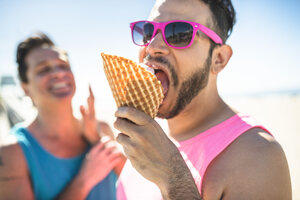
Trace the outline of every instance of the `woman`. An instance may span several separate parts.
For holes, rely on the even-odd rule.
[[[30,37],[19,44],[17,51],[17,59],[19,75],[24,92],[31,98],[38,112],[34,121],[26,127],[19,125],[13,128],[12,133],[16,136],[17,142],[0,148],[0,197],[6,199],[115,199],[115,192],[116,172],[119,173],[123,165],[125,159],[109,141],[99,142],[100,136],[96,134],[98,125],[103,130],[102,134],[112,135],[112,131],[106,123],[96,121],[94,111],[94,99],[91,89],[88,101],[88,108],[81,107],[81,112],[83,116],[83,121],[74,118],[71,102],[76,89],[74,77],[70,67],[68,57],[66,52],[56,47],[52,41],[44,34]],[[88,143],[96,143],[93,147]]]

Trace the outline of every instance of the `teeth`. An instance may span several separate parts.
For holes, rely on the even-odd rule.
[[[140,65],[148,71],[154,75],[155,75],[155,73],[154,69],[146,65],[141,63]]]
[[[147,67],[146,70],[150,72],[154,75],[155,73],[154,69],[149,67]]]
[[[67,86],[67,84],[65,83],[57,83],[53,84],[52,88],[53,86],[53,89],[59,89]]]

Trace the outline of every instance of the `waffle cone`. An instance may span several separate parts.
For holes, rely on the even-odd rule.
[[[103,61],[103,65],[106,76],[111,89],[115,100],[118,107],[127,106],[136,108],[141,111],[147,114],[153,118],[157,115],[158,109],[164,97],[163,92],[163,88],[159,80],[150,72],[133,61],[122,57],[104,54],[105,53],[101,53]]]

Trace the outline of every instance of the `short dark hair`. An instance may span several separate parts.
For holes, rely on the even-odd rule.
[[[235,10],[232,4],[231,0],[200,0],[205,3],[209,6],[209,7],[213,15],[213,23],[214,23],[212,28],[214,28],[216,33],[222,38],[224,44],[230,35],[233,29],[233,27],[236,21],[236,15]]]
[[[37,32],[39,33],[35,33],[31,36],[27,38],[19,44],[17,48],[16,61],[18,65],[18,74],[21,81],[21,82],[26,83],[28,83],[28,79],[26,75],[27,69],[28,68],[26,62],[25,63],[25,58],[28,54],[28,53],[34,49],[41,47],[45,45],[52,46],[54,46],[54,44],[50,38],[45,34],[41,32]]]

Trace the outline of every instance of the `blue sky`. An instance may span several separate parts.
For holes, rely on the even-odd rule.
[[[104,102],[113,102],[102,68],[102,61],[99,53],[104,52],[123,56],[136,60],[138,48],[132,44],[129,26],[129,22],[147,18],[153,4],[155,0],[133,0],[129,1],[119,0],[112,1],[90,0],[0,0],[0,75],[9,74],[16,75],[15,52],[17,43],[32,33],[39,30],[48,34],[56,44],[69,52],[72,67],[76,78],[78,90],[76,98],[76,102],[80,103],[84,101],[87,94],[87,86],[89,82],[94,89],[96,97],[100,98]],[[227,67],[220,73],[218,83],[220,93],[225,95],[232,94],[246,94],[269,91],[276,91],[296,89],[300,89],[300,68],[299,64],[300,26],[300,0],[290,0],[286,1],[278,0],[233,0],[237,15],[237,22],[228,43],[233,49],[233,56]]]

